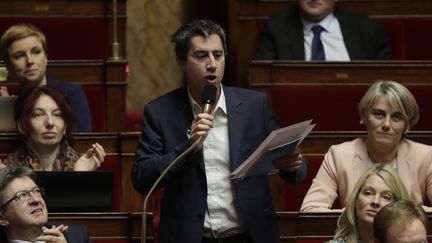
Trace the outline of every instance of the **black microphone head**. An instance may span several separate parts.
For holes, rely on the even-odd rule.
[[[217,92],[216,86],[208,84],[206,85],[205,85],[203,90],[201,102],[204,104],[209,104],[213,105],[215,103],[216,97],[216,90]]]

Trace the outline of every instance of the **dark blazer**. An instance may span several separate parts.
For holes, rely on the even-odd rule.
[[[303,30],[303,26],[298,9],[292,11],[286,12],[270,17],[266,22],[262,31],[256,59],[261,60],[305,60],[305,56]],[[339,22],[341,30],[347,50],[351,60],[389,60],[391,57],[390,43],[384,31],[379,23],[375,20],[370,19],[366,16],[354,14],[336,9],[334,13]]]
[[[83,225],[68,225],[68,230],[64,235],[68,243],[90,243],[92,242],[88,234],[85,226]],[[0,227],[0,242],[8,242],[4,227]],[[47,227],[51,228],[54,225],[61,225],[59,224],[55,224],[49,223],[48,222]]]
[[[132,179],[135,189],[144,194],[146,194],[162,171],[179,155],[189,147],[187,132],[193,120],[193,113],[188,99],[187,90],[184,86],[147,104],[144,110],[144,122],[143,131],[138,141],[135,161],[132,174]],[[160,243],[177,242],[201,243],[205,213],[207,206],[207,188],[202,151],[190,155],[173,167],[161,184],[165,189],[162,203],[159,232],[159,239]],[[236,168],[252,153],[271,131],[279,127],[266,95],[255,91],[224,86],[228,118],[228,124],[231,170]],[[254,243],[268,243],[279,242],[279,234],[269,188],[268,176],[264,175],[241,180],[234,180],[235,199],[239,206]],[[297,183],[303,180],[306,174],[306,162],[297,172],[280,174],[283,178],[293,183]]]
[[[91,115],[86,95],[84,93],[81,85],[73,83],[60,81],[52,77],[47,76],[47,85],[54,87],[61,91],[63,95],[67,97],[74,111],[76,119],[76,126],[74,132],[91,132],[92,130]]]

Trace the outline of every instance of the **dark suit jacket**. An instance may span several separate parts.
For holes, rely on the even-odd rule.
[[[161,97],[147,104],[144,110],[144,128],[138,142],[132,178],[135,189],[144,194],[146,194],[162,171],[179,155],[189,147],[187,132],[193,120],[193,115],[185,86]],[[161,243],[176,242],[201,243],[205,213],[207,206],[207,188],[202,151],[201,152],[190,155],[173,167],[161,184],[165,189],[161,212],[159,239]],[[279,127],[266,95],[255,91],[229,87],[224,86],[228,117],[228,124],[231,170],[235,169],[252,153],[271,131]],[[273,209],[267,175],[241,180],[234,180],[235,199],[239,205],[246,224],[254,243],[271,243],[279,241],[278,227]],[[306,163],[304,162],[301,169],[294,173],[285,173],[280,175],[285,179],[293,183],[298,183],[304,179],[306,172]]]
[[[68,229],[66,233],[64,233],[64,235],[68,243],[89,243],[93,242],[91,241],[87,231],[85,225],[68,225]],[[60,224],[56,224],[54,225],[58,225]],[[47,226],[50,227],[50,226],[51,225]]]
[[[93,242],[90,239],[85,226],[83,225],[68,225],[68,230],[64,235],[68,243],[89,243]],[[0,242],[8,242],[4,227],[0,227]],[[55,224],[49,223],[48,222],[47,227],[51,227],[54,225],[61,225],[59,224]]]
[[[81,85],[73,83],[60,81],[52,77],[47,76],[47,85],[54,87],[61,91],[63,95],[67,97],[74,111],[76,119],[76,126],[74,132],[91,132],[92,130],[91,116],[88,103],[87,98],[82,89]]]
[[[261,60],[305,60],[304,40],[303,33],[303,27],[299,11],[295,10],[290,12],[286,12],[270,17],[266,22],[262,32],[258,49],[256,59]],[[375,20],[370,19],[366,16],[350,13],[336,9],[334,13],[338,20],[347,50],[351,60],[389,60],[391,57],[391,53],[389,41],[385,33],[379,23]]]

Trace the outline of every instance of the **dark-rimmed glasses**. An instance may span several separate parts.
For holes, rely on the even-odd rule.
[[[1,205],[0,208],[3,208],[13,201],[19,202],[26,201],[30,198],[30,194],[32,193],[39,198],[41,198],[44,196],[44,192],[43,188],[39,187],[35,187],[30,190],[23,190],[16,193],[15,196],[10,199]]]

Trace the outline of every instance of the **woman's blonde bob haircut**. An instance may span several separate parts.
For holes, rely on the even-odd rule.
[[[371,167],[365,172],[364,172],[355,185],[347,203],[347,205],[345,209],[340,216],[337,223],[337,227],[334,238],[335,239],[340,238],[338,237],[346,238],[347,243],[358,243],[359,239],[357,227],[356,202],[357,196],[361,191],[368,178],[375,175],[382,179],[389,188],[393,196],[394,201],[405,199],[409,199],[408,193],[399,176],[395,170],[391,165],[385,164],[376,164]]]
[[[406,130],[413,127],[418,121],[420,117],[418,105],[414,97],[410,91],[403,85],[397,82],[393,81],[380,81],[374,82],[362,98],[358,105],[359,114],[361,118],[361,123],[365,120],[377,97],[382,96],[388,101],[393,108],[402,113],[403,117],[406,122]]]
[[[47,50],[47,45],[45,36],[38,28],[31,24],[27,24],[21,23],[23,24],[17,24],[10,27],[5,31],[1,37],[0,42],[0,47],[5,63],[10,64],[10,56],[9,49],[14,42],[21,39],[31,36],[35,37],[41,42],[43,49],[46,54]]]

